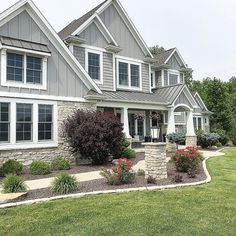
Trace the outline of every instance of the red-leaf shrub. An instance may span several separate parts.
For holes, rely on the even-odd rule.
[[[123,131],[122,125],[119,120],[114,114],[110,113],[105,113],[98,111],[92,111],[78,110],[64,122],[65,132],[65,137],[67,140],[74,153],[80,153],[82,159],[91,159],[93,164],[102,164],[108,161],[110,156],[116,155],[120,152],[123,135],[122,129]]]
[[[119,159],[114,161],[114,166],[109,170],[103,169],[101,173],[100,174],[104,177],[105,177],[109,185],[118,185],[131,183],[134,181],[135,177],[135,173],[132,169],[132,162],[130,161],[126,158],[121,158]]]
[[[173,160],[175,164],[177,171],[184,172],[195,171],[197,170],[202,159],[202,157],[197,148],[195,147],[186,147],[186,149],[179,149],[175,154],[173,157]]]

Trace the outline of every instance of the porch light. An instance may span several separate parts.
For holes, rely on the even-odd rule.
[[[153,142],[158,142],[160,133],[160,129],[159,129],[155,126],[156,127],[151,127],[151,131],[152,139]]]

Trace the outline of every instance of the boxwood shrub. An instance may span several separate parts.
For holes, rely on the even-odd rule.
[[[49,164],[43,161],[36,161],[32,162],[29,169],[29,173],[35,175],[45,175],[51,173],[51,169]]]
[[[4,177],[5,176],[9,174],[21,175],[23,171],[23,164],[17,161],[13,160],[10,160],[6,161],[3,165],[1,169],[3,169],[0,172],[3,172],[1,173]]]
[[[70,169],[70,162],[63,157],[56,157],[51,163],[51,169],[54,170],[66,170]]]

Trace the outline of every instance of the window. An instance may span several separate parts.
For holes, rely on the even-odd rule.
[[[0,142],[9,142],[10,123],[9,110],[9,103],[0,103]]]
[[[100,80],[100,56],[99,54],[91,53],[89,51],[88,56],[88,72],[91,78],[95,80]]]
[[[141,86],[139,84],[140,79],[139,81],[139,65],[135,65],[131,64],[130,67],[131,65],[131,87],[137,87]]]
[[[169,85],[174,85],[178,84],[178,79],[179,75],[177,74],[175,74],[169,73]]]
[[[123,60],[117,59],[117,72],[118,80],[117,84],[118,88],[141,90],[141,64],[134,63],[130,63]]]
[[[10,81],[23,82],[23,71],[24,70],[23,63],[23,55],[14,53],[7,53],[7,80]]]
[[[16,141],[32,141],[32,105],[30,104],[17,104],[16,109],[17,109],[16,114]]]
[[[128,80],[128,63],[119,62],[119,85],[128,86],[129,81]]]
[[[27,53],[23,51],[17,52],[11,50],[5,49],[1,49],[1,63],[0,69],[1,75],[1,86],[24,88],[40,89],[45,90],[47,89],[47,57],[51,55],[49,53],[37,52]]]
[[[202,129],[202,117],[193,117],[193,121],[195,130],[199,130]]]
[[[27,56],[27,69],[26,82],[29,83],[37,84],[41,84],[42,70],[42,58],[35,57],[31,56]]]
[[[151,73],[151,80],[150,85],[151,83],[151,88],[155,88],[156,87],[155,82],[155,73],[153,70]]]
[[[52,105],[39,105],[38,108],[38,140],[51,140],[52,138],[53,116],[52,118]]]

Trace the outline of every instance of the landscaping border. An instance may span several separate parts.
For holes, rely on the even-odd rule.
[[[23,201],[12,203],[0,204],[0,209],[7,208],[9,208],[24,205],[30,205],[38,203],[46,202],[55,200],[73,198],[78,198],[91,195],[108,194],[115,193],[119,193],[132,192],[139,191],[158,190],[171,189],[176,188],[193,186],[205,184],[211,182],[211,177],[207,169],[206,162],[209,159],[215,157],[220,157],[218,156],[212,156],[205,158],[203,161],[203,168],[204,172],[207,177],[206,179],[201,181],[190,183],[179,184],[175,184],[160,186],[141,187],[135,188],[130,188],[122,189],[110,190],[96,191],[84,193],[79,193],[64,195],[56,196],[48,198],[44,198],[31,200]],[[216,152],[221,152],[225,148],[219,150]]]

